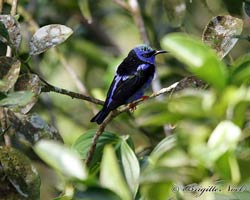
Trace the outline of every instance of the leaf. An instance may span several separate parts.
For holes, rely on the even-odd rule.
[[[245,83],[249,84],[250,82],[250,56],[249,54],[245,54],[236,60],[233,65],[230,69],[231,69],[230,82],[232,82],[234,84],[241,84]]]
[[[213,50],[196,39],[192,38],[185,34],[181,33],[175,33],[167,35],[163,38],[162,43],[163,47],[171,52],[176,58],[185,63],[188,67],[187,69],[195,75],[211,84],[218,89],[222,89],[226,86],[228,75],[228,73],[225,65],[224,65],[213,51]]]
[[[175,147],[176,145],[176,136],[172,135],[165,137],[161,142],[160,141],[157,145],[153,150],[150,155],[149,160],[152,163],[154,163],[164,154]]]
[[[139,186],[140,168],[138,160],[134,152],[127,143],[124,139],[123,139],[121,143],[121,159],[122,165],[126,180],[130,189],[130,190],[134,197],[135,197]]]
[[[143,198],[141,199],[154,200],[169,200],[173,199],[174,200],[178,200],[175,198],[173,198],[172,187],[173,189],[173,184],[169,182],[156,182],[158,183],[148,184],[142,185],[141,190],[141,191]]]
[[[250,2],[246,0],[247,1],[243,2],[243,6],[244,10],[248,17],[250,17]]]
[[[20,26],[16,19],[13,16],[9,15],[0,15],[0,20],[5,26],[8,31],[10,41],[12,45],[14,45],[16,50],[18,50],[19,46],[20,46],[21,40]]]
[[[5,26],[3,22],[1,20],[0,22],[0,36],[1,36],[7,41],[9,41],[9,36],[8,31]],[[5,42],[4,40],[3,42]]]
[[[182,24],[185,16],[186,10],[186,4],[184,0],[166,0],[164,1],[164,5],[166,12],[166,14],[168,21],[169,24],[174,27],[180,27]]]
[[[30,102],[34,95],[31,91],[21,91],[19,92],[14,92],[7,94],[7,97],[1,100],[0,101],[0,106],[11,107],[17,106],[21,106],[22,107],[26,105]]]
[[[89,8],[89,4],[88,0],[78,0],[78,4],[82,14],[84,17],[84,18],[88,20],[88,23],[91,23],[92,22],[92,18],[91,13]]]
[[[73,33],[72,29],[66,26],[58,24],[50,24],[52,25],[48,25],[41,28],[37,31],[36,32],[31,39],[30,44],[29,42],[30,50],[30,55],[36,55],[41,53],[63,42]]]
[[[35,113],[23,115],[19,114],[18,115],[13,112],[10,110],[7,111],[7,116],[9,120],[12,129],[14,129],[15,133],[11,138],[14,144],[25,150],[28,149],[40,140],[43,139],[48,139],[62,141],[62,139],[59,133],[58,134],[58,130],[51,125],[47,124],[39,115]]]
[[[100,163],[102,157],[104,146],[108,144],[117,144],[120,140],[121,142],[121,138],[116,134],[105,131],[104,131],[100,137],[99,137],[94,154],[89,166],[91,168]],[[96,130],[90,130],[83,134],[79,137],[77,139],[72,146],[72,148],[78,152],[82,159],[86,159],[87,153],[89,149],[92,142],[92,140],[96,132]]]
[[[20,112],[24,114],[28,113],[31,109],[36,103],[38,99],[38,97],[41,92],[42,87],[42,83],[39,78],[36,74],[23,74],[20,76],[19,77],[14,86],[14,90],[17,91],[30,91],[34,94],[30,101],[25,106],[21,108]]]
[[[13,148],[7,147],[0,147],[0,190],[4,190],[4,193],[1,192],[1,199],[39,199],[40,187],[40,179],[36,170],[32,164],[28,157],[19,151]]]
[[[35,145],[34,149],[41,159],[42,159],[48,164],[52,167],[70,178],[76,178],[81,180],[85,180],[87,177],[87,172],[85,166],[80,158],[78,154],[59,143],[53,141],[45,140],[41,140]]]
[[[213,105],[215,101],[215,97],[214,97],[213,93],[205,91],[192,89],[185,89],[176,94],[169,100],[168,105],[168,109],[171,113],[175,113],[187,118],[203,118],[207,116],[211,110]]]
[[[216,160],[217,159],[226,152],[226,151],[235,149],[236,146],[240,138],[241,134],[241,129],[233,123],[230,121],[223,121],[219,123],[212,133],[208,141],[208,147],[210,150],[208,157],[211,157],[212,160]]]
[[[223,16],[219,16],[215,17],[210,21],[206,27],[203,32],[202,39],[204,43],[209,45],[211,48],[215,49],[219,57],[222,58],[228,54],[229,52],[234,46],[238,40],[239,39],[234,36],[242,34],[241,33],[243,28],[243,22],[241,19],[233,17],[229,15],[225,15]]]
[[[96,200],[120,200],[122,199],[113,192],[107,189],[99,187],[89,187],[84,191],[76,190],[74,194],[73,200],[89,200],[91,199]]]
[[[100,182],[102,186],[107,188],[113,191],[118,194],[121,198],[123,200],[132,200],[129,190],[125,182],[119,167],[117,159],[114,151],[112,147],[113,146],[107,146],[104,148],[104,152],[101,164],[100,177]]]
[[[0,86],[0,91],[6,92],[7,91],[11,88],[12,88],[16,81],[19,75],[20,69],[21,64],[19,60],[16,60],[15,58],[7,57],[3,57],[5,56],[1,57],[0,58],[0,79],[2,82],[2,84]]]

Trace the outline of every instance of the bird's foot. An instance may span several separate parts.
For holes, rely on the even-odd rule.
[[[133,113],[137,108],[135,103],[131,103],[127,106],[129,106],[130,113],[131,111]]]

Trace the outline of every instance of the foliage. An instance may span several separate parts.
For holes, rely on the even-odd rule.
[[[235,6],[224,0],[210,2],[206,1],[159,0],[155,1],[120,0],[108,1],[48,1],[19,1],[17,13],[13,13],[14,5],[8,1],[3,4],[0,20],[0,199],[8,200],[13,199],[100,200],[128,200],[205,199],[209,200],[236,199],[244,200],[250,198],[250,145],[249,116],[250,94],[250,73],[249,36],[245,35],[249,30],[249,1],[239,1]],[[99,108],[97,104],[102,104],[107,90],[115,72],[114,66],[118,65],[135,44],[149,42],[153,48],[168,50],[168,55],[157,59],[158,78],[153,84],[154,92],[149,100],[141,102],[134,114],[126,113],[129,107],[123,106],[114,112],[107,122],[98,126],[89,121]],[[195,77],[201,84],[182,82],[187,77]],[[159,90],[167,87],[172,84],[171,90]],[[158,99],[155,94],[161,94]]]

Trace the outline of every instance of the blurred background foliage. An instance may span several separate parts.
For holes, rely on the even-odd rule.
[[[89,166],[85,166],[84,161],[92,139],[98,126],[89,121],[102,106],[56,93],[41,92],[44,85],[38,79],[44,79],[53,86],[88,95],[103,100],[114,75],[116,67],[133,47],[144,42],[138,26],[136,13],[127,8],[137,1],[109,0],[19,0],[17,10],[22,39],[20,47],[14,57],[22,62],[2,58],[0,67],[8,65],[12,72],[20,68],[20,73],[10,75],[19,79],[13,87],[1,89],[0,103],[1,107],[0,160],[0,199],[42,199],[111,200],[115,199],[129,200],[204,199],[208,200],[235,199],[245,200],[250,198],[250,168],[249,89],[250,66],[249,45],[250,4],[248,0],[200,0],[138,0],[139,6],[151,47],[158,49],[166,49],[170,53],[157,57],[158,88],[166,87],[186,77],[195,75],[210,84],[202,88],[188,88],[181,91],[151,99],[139,105],[134,113],[123,113],[110,122],[100,138],[95,152]],[[201,37],[206,44],[205,30],[211,20],[220,15],[229,15],[241,19],[237,27],[231,26],[232,32],[237,29],[239,39],[236,44],[228,47],[229,54],[220,57],[201,42]],[[29,56],[29,41],[38,28],[51,24],[61,24],[71,28],[73,33],[65,42],[38,55]],[[1,15],[9,15],[11,8],[11,1],[4,1]],[[207,188],[215,185],[219,190],[211,192],[192,191],[198,188]],[[226,36],[213,42],[218,46],[220,52],[220,45]],[[0,56],[5,56],[6,50],[2,44]],[[1,37],[5,37],[4,27],[0,29]],[[5,72],[2,68],[0,75],[2,81]],[[185,34],[173,34],[169,34],[175,32],[184,32]],[[36,93],[36,98],[26,91]],[[229,187],[234,187],[234,191],[228,191]],[[232,43],[233,38],[229,38],[227,42]],[[27,93],[14,93],[23,90]],[[184,187],[196,183],[193,187]],[[0,88],[5,84],[1,81]]]

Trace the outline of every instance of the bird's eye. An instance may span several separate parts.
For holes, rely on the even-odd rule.
[[[154,51],[151,52],[142,54],[143,57],[148,58],[152,56],[154,56],[152,55],[156,52]]]

